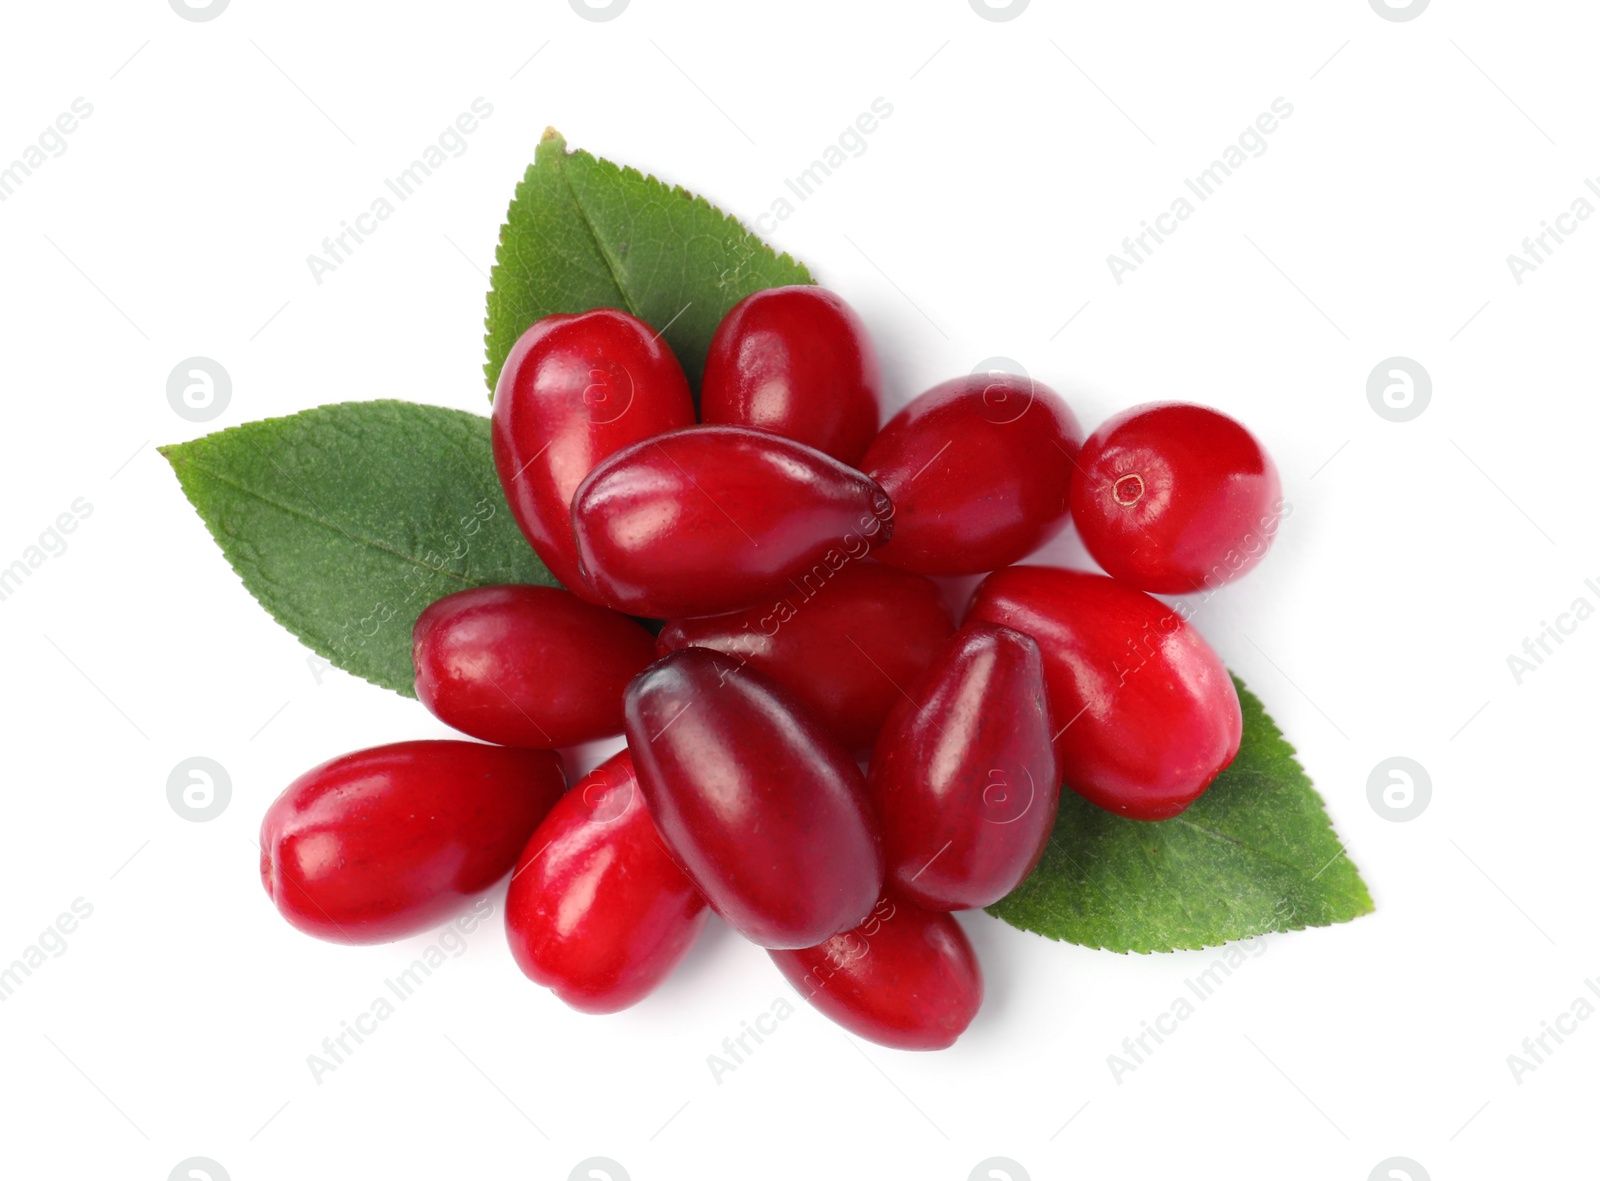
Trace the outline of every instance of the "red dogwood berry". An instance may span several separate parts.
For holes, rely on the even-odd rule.
[[[1180,594],[1221,585],[1246,573],[1266,554],[1284,511],[1280,480],[1273,462],[1253,435],[1234,419],[1206,407],[1176,401],[1136,406],[1104,422],[1085,442],[1071,486],[1072,515],[1087,550],[1107,573],[1133,587],[1153,593]]]
[[[944,911],[987,906],[1008,894],[1034,869],[1052,833],[1060,790],[1040,649],[1033,639],[1007,627],[975,622],[958,633],[907,697],[903,697],[888,719],[873,755],[869,784],[883,829],[888,880],[898,895],[927,908]]]
[[[339,943],[389,942],[427,929],[508,873],[534,829],[561,796],[565,785],[560,759],[555,753],[447,740],[402,742],[351,753],[322,764],[296,779],[269,807],[260,830],[260,871],[264,887],[284,917],[301,931]]]
[[[568,1005],[588,1013],[612,1013],[635,1004],[662,982],[688,951],[708,916],[703,898],[663,847],[645,806],[629,753],[625,749],[578,781],[532,834],[514,871],[506,901],[507,938],[518,965],[530,979],[553,990]]]
[[[622,696],[628,681],[655,658],[653,637],[635,621],[556,588],[527,585],[502,585],[465,590],[440,599],[423,611],[413,630],[416,695],[436,716],[457,729],[482,739],[507,745],[545,748],[564,747],[621,733],[623,721]]]
[[[707,649],[690,648],[665,656],[636,678],[628,690],[626,732],[642,789],[659,832],[715,911],[749,940],[770,948],[810,947],[860,922],[878,898],[883,878],[883,855],[861,772],[849,752],[800,706],[790,693],[764,674]]]
[[[696,421],[689,385],[674,354],[650,326],[621,310],[602,308],[576,315],[553,315],[542,318],[523,333],[510,351],[497,381],[492,414],[492,440],[495,463],[511,512],[535,551],[563,586],[589,598],[580,577],[570,512],[573,495],[585,476],[603,459],[627,445]]]
[[[595,468],[578,489],[572,509],[583,572],[593,593],[605,604],[631,614],[665,618],[710,614],[751,606],[778,591],[788,580],[859,558],[889,535],[891,507],[882,489],[870,479],[814,449],[766,432],[743,427],[697,427],[665,434],[622,450]]]
[[[878,364],[863,323],[841,297],[820,287],[801,285],[764,289],[742,299],[724,317],[711,342],[701,388],[701,416],[704,423],[757,427],[803,443],[850,465],[859,460],[878,430],[881,381]]]
[[[977,958],[958,922],[948,914],[925,910],[893,897],[885,897],[862,924],[819,945],[799,950],[776,950],[768,953],[784,976],[814,1007],[854,1034],[889,1047],[906,1050],[938,1050],[952,1045],[975,1017],[983,998],[983,979]]]
[[[861,461],[861,469],[880,484],[894,505],[894,533],[877,555],[881,561],[927,574],[955,575],[985,572],[1015,562],[1051,539],[1066,526],[1071,472],[1084,436],[1072,411],[1056,393],[1030,378],[1001,373],[958,378],[935,386],[910,403],[886,424]]]
[[[954,630],[939,588],[925,577],[868,561],[853,561],[836,572],[825,569],[823,579],[809,574],[789,584],[783,597],[738,612],[670,621],[656,639],[661,654],[692,646],[710,648],[749,663],[784,684],[850,751],[869,751],[890,709],[903,698],[902,687],[914,684]]]
[[[1100,575],[1039,566],[1017,566],[993,572],[976,590],[966,618],[1008,626],[1032,637],[1041,649],[1059,767],[1066,785],[1100,807],[1137,819],[1158,820],[1178,815],[1204,791],[1237,754],[1242,734],[1242,715],[1235,687],[1220,658],[1192,626],[1157,599]]]

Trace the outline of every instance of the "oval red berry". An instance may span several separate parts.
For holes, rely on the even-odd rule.
[[[696,421],[688,383],[675,356],[650,326],[623,311],[602,308],[580,314],[545,316],[523,333],[510,352],[496,385],[492,417],[492,438],[495,463],[511,512],[536,552],[562,585],[588,598],[579,573],[569,507],[577,487],[598,462],[627,445]]]
[[[709,350],[701,390],[701,418],[707,424],[741,425],[767,430],[808,445],[850,465],[858,462],[878,430],[881,381],[878,363],[861,320],[841,297],[818,286],[790,286],[761,290],[736,303],[718,327]]]
[[[525,750],[448,740],[403,742],[354,752],[320,765],[295,780],[269,807],[260,829],[260,869],[264,887],[284,917],[300,930],[337,943],[389,942],[430,928],[460,906],[462,900],[488,888],[511,869],[528,838],[566,787],[559,757],[550,751]]]
[[[1005,627],[976,622],[963,629],[943,650],[919,684],[892,711],[874,753],[869,783],[883,828],[888,881],[897,894],[927,908],[946,911],[987,906],[1006,896],[1030,873],[1042,855],[1054,825],[1060,791],[1040,648],[1031,638]]]
[[[423,611],[414,629],[413,650],[418,698],[442,721],[474,737],[506,745],[545,748],[565,747],[622,732],[622,696],[629,680],[653,660],[655,644],[648,632],[635,621],[555,588],[521,585],[474,588],[442,598]]]
[[[770,948],[810,947],[860,922],[878,899],[883,877],[882,851],[861,773],[852,756],[775,681],[720,654],[691,647],[663,658],[635,679],[627,695],[627,733],[639,780],[659,832],[716,912],[749,940]]]
[[[999,374],[964,377],[932,387],[888,421],[862,460],[862,469],[882,486],[894,505],[894,532],[877,556],[881,561],[927,574],[954,575],[986,572],[1021,559],[1059,533],[1067,523],[1071,472],[1084,436],[1072,411],[1057,394],[1030,378]]]
[[[852,1033],[882,1045],[905,1050],[938,1050],[952,1045],[975,1017],[983,998],[982,974],[975,953],[957,921],[948,914],[927,911],[899,899],[885,897],[861,925],[812,948],[769,952],[781,972],[809,1003]]]
[[[711,614],[747,607],[779,591],[787,582],[861,557],[888,535],[891,510],[885,494],[872,480],[814,449],[763,431],[738,427],[697,427],[666,434],[626,448],[597,467],[579,487],[572,510],[584,575],[593,593],[605,604],[632,614],[663,618]]]
[[[1242,736],[1242,716],[1235,686],[1218,656],[1193,627],[1157,599],[1100,575],[1039,566],[1017,566],[992,573],[976,590],[967,619],[1004,625],[1033,637],[1042,653],[1058,762],[1065,785],[1099,806],[1134,819],[1159,820],[1180,814],[1236,756]]]
[[[622,751],[578,781],[534,831],[514,871],[506,901],[506,929],[513,956],[527,977],[553,990],[566,1004],[587,1013],[612,1013],[637,1003],[657,987],[690,949],[708,914],[703,898],[665,850],[646,809],[628,751]]]

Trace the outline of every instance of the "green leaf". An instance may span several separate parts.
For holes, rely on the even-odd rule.
[[[628,311],[658,329],[681,362],[693,388],[698,389],[706,352],[719,321],[736,302],[759,289],[813,282],[806,267],[772,249],[738,222],[700,197],[582,151],[569,152],[561,135],[548,129],[517,189],[501,233],[488,299],[485,373],[491,394],[509,350],[524,330],[545,315],[612,307]]]
[[[1064,941],[1125,953],[1195,949],[1260,934],[1345,922],[1374,910],[1367,888],[1330,825],[1321,800],[1288,744],[1257,698],[1235,679],[1244,716],[1243,738],[1237,759],[1183,815],[1154,824],[1115,816],[1064,790],[1053,838],[1037,870],[1017,890],[988,910],[1012,925]]]
[[[518,530],[504,499],[492,460],[487,418],[455,410],[392,400],[337,404],[240,426],[160,450],[173,466],[183,489],[246,587],[274,618],[325,659],[380,686],[414,696],[410,637],[416,618],[429,603],[449,593],[484,585],[521,582],[557,585]]]

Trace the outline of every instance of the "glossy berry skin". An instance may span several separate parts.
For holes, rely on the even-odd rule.
[[[637,622],[556,588],[526,585],[504,585],[465,590],[438,600],[423,611],[414,628],[413,650],[418,698],[442,721],[472,736],[503,745],[543,748],[565,747],[622,732],[622,696],[628,681],[654,659],[654,640]]]
[[[1269,547],[1284,511],[1278,470],[1257,440],[1236,420],[1209,408],[1177,401],[1137,406],[1104,422],[1085,442],[1071,488],[1072,515],[1087,550],[1107,573],[1127,584],[1152,593],[1181,594],[1227,583],[1252,569]]]
[[[583,594],[570,515],[573,493],[597,463],[628,444],[695,423],[695,415],[688,383],[675,356],[650,326],[621,310],[599,309],[577,315],[548,315],[529,328],[512,347],[497,382],[492,413],[492,443],[497,471],[512,513],[535,551],[561,584]]]
[[[563,793],[565,784],[559,757],[553,753],[447,740],[402,742],[355,752],[324,763],[296,779],[269,807],[260,829],[260,872],[265,889],[285,918],[302,931],[337,943],[389,942],[430,928],[458,909],[463,900],[488,888],[511,869],[529,836]]]
[[[923,576],[869,562],[851,562],[824,582],[809,578],[787,588],[784,596],[738,612],[670,621],[656,639],[661,654],[692,646],[713,649],[750,664],[785,685],[808,711],[853,752],[869,751],[891,709],[903,696],[900,686],[914,685],[954,630],[939,588]]]
[[[704,423],[757,427],[806,444],[845,463],[856,464],[878,430],[881,381],[878,363],[862,322],[846,302],[836,294],[816,286],[789,286],[758,291],[736,304],[720,323],[710,346],[701,388],[701,418]]]
[[[601,602],[630,614],[662,618],[703,615],[744,608],[770,597],[791,578],[821,575],[865,554],[889,534],[892,509],[882,490],[870,479],[813,449],[762,431],[738,427],[698,427],[666,434],[622,450],[598,466],[581,484],[571,509],[587,584]]]
[[[868,781],[883,829],[889,888],[900,897],[932,910],[945,911],[987,906],[1006,896],[1034,869],[1051,835],[1060,793],[1040,649],[1031,638],[1005,627],[979,623],[964,628],[938,657],[921,682],[891,713],[874,754]]]
[[[985,572],[1017,561],[1055,536],[1068,522],[1070,474],[1084,436],[1067,403],[1042,384],[1025,377],[996,373],[949,380],[920,395],[886,424],[862,460],[861,468],[882,486],[895,508],[893,536],[877,556],[882,561],[927,574],[954,575]]]
[[[1056,754],[1065,785],[1100,807],[1134,819],[1161,820],[1180,814],[1235,757],[1242,736],[1242,717],[1236,690],[1223,663],[1198,632],[1158,600],[1100,575],[1040,566],[1018,566],[994,572],[977,588],[966,619],[1002,624],[1035,638],[1043,656],[1050,711],[1057,727]]]
[[[505,902],[508,943],[520,968],[531,980],[553,990],[567,1005],[587,1013],[611,1013],[635,1004],[662,982],[688,951],[709,914],[703,898],[662,846],[640,792],[629,753],[625,749],[579,780],[554,807],[529,840],[516,867]]]
[[[970,1024],[981,1004],[984,986],[977,958],[961,927],[951,915],[925,910],[898,898],[885,897],[864,923],[813,948],[769,952],[781,972],[809,1003],[850,1032],[881,1045],[904,1050],[936,1050],[949,1047]]]
[[[691,647],[662,658],[634,680],[628,691],[626,732],[643,792],[659,832],[713,909],[746,938],[768,948],[810,947],[861,922],[878,900],[883,877],[882,852],[861,772],[850,754],[775,681],[720,654]]]

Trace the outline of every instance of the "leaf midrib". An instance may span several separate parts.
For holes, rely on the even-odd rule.
[[[584,204],[572,182],[568,157],[571,153],[563,155],[559,168],[562,182],[572,199],[574,207],[578,210],[582,222],[605,265],[612,282],[623,302],[627,311],[638,319],[644,320],[630,294],[624,285],[618,268],[619,264],[614,260],[599,236],[595,222]]]
[[[198,460],[179,455],[179,461],[214,480],[262,503],[340,535],[353,542],[393,556],[424,570],[455,579],[468,588],[482,585],[477,581],[445,568],[431,566],[412,555],[369,537],[356,535],[336,523],[308,512],[298,506],[281,501],[236,481]]]
[[[1181,816],[1176,819],[1185,826],[1223,843],[1235,846],[1256,856],[1280,866],[1306,881],[1311,881],[1302,868],[1286,861],[1265,850],[1257,848],[1227,834],[1198,823],[1187,817]]]

